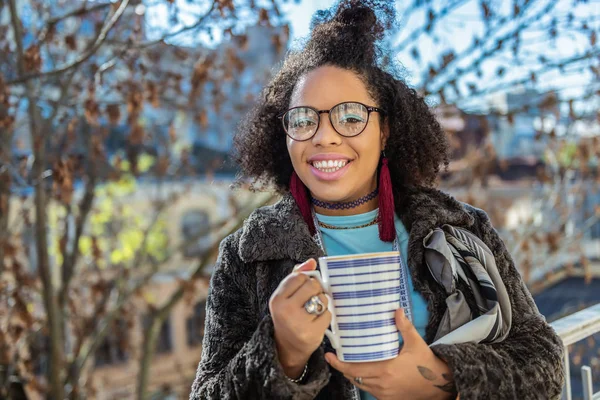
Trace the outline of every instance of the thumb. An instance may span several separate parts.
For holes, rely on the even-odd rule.
[[[311,271],[316,269],[317,265],[316,259],[310,259],[301,264],[297,264],[294,268],[293,272]]]
[[[395,312],[396,325],[404,341],[403,350],[409,348],[417,343],[423,340],[420,336],[416,329],[406,316],[403,309],[399,308]]]

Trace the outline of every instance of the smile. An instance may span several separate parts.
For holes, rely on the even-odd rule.
[[[340,179],[348,170],[352,162],[349,160],[323,160],[321,161],[316,161],[309,163],[311,172],[317,179],[325,181],[334,181]]]
[[[325,160],[321,161],[313,161],[312,166],[322,172],[331,173],[341,169],[349,162],[346,160]]]

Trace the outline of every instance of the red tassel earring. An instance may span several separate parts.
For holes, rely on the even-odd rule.
[[[379,175],[379,211],[378,218],[379,236],[382,241],[391,242],[395,239],[396,234],[394,222],[394,216],[395,210],[391,178],[388,165],[388,160],[382,151],[382,164]]]
[[[296,202],[304,219],[308,226],[311,235],[315,235],[316,231],[312,216],[311,208],[306,186],[303,183],[298,176],[294,170],[291,175],[290,184],[290,191]]]

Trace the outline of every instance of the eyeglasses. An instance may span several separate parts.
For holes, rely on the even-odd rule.
[[[343,102],[334,106],[329,110],[318,110],[312,107],[306,106],[293,107],[277,117],[282,120],[284,130],[291,139],[298,141],[306,141],[311,139],[316,133],[319,127],[321,113],[328,113],[331,124],[335,131],[342,136],[347,137],[353,137],[358,135],[363,132],[368,124],[370,113],[374,111],[379,113],[385,116],[385,111],[379,108],[370,106],[357,102]]]

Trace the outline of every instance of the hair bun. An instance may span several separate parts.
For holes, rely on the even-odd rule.
[[[337,4],[326,10],[320,10],[316,12],[311,21],[311,34],[305,50],[311,52],[315,51],[320,53],[331,62],[347,59],[341,52],[353,54],[353,64],[376,64],[383,52],[379,45],[384,36],[385,32],[395,24],[395,5],[393,1],[373,0],[340,0]]]
[[[351,25],[376,26],[378,22],[374,10],[364,5],[359,5],[359,6],[347,8],[344,8],[338,11],[334,17],[333,21],[338,21],[343,24]]]
[[[354,31],[359,30],[365,34],[374,36],[374,39],[380,39],[385,31],[391,28],[395,21],[395,6],[393,1],[369,0],[341,0],[329,10],[320,10],[316,12],[311,21],[311,31],[320,25],[339,23]]]

